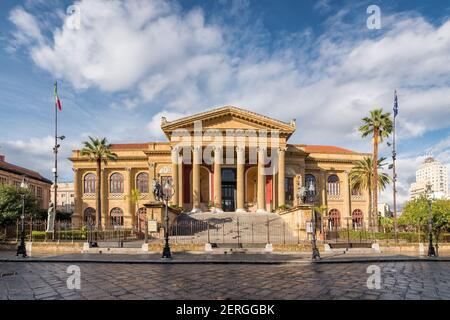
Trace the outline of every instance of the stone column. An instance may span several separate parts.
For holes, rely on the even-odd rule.
[[[258,162],[257,183],[257,212],[261,212],[262,213],[266,212],[265,203],[265,183],[264,166],[264,162],[266,150],[262,148],[258,148]]]
[[[101,188],[101,197],[102,201],[101,206],[101,215],[102,219],[101,223],[103,228],[107,228],[110,224],[109,213],[108,215],[109,209],[109,182],[108,171],[106,168],[102,168],[101,179],[102,179]]]
[[[346,170],[344,173],[343,190],[343,205],[344,211],[343,216],[351,216],[351,206],[350,199],[351,195],[350,194],[349,175],[349,171]]]
[[[214,150],[214,204],[216,207],[216,211],[221,212],[222,212],[222,195],[221,184],[222,186],[221,179],[221,165],[223,161],[223,151],[222,147],[216,147]]]
[[[200,203],[200,168],[201,152],[202,148],[198,146],[197,146],[193,148],[193,179],[192,177],[193,183],[193,205],[192,212],[201,212]]]
[[[245,192],[244,188],[244,184],[245,178],[244,179],[245,163],[245,147],[240,147],[240,146],[236,148],[237,154],[237,201],[236,212],[245,212],[244,199]]]
[[[80,170],[76,168],[73,169],[74,173],[74,213],[72,217],[72,223],[76,226],[81,226],[83,220],[82,203],[83,203],[82,196],[82,184],[81,179]]]
[[[156,200],[153,193],[153,180],[156,179],[155,171],[156,165],[155,163],[151,162],[149,164],[148,176],[149,174],[149,182],[148,180],[149,186],[149,193],[150,201],[156,201]]]
[[[321,197],[321,204],[327,206],[327,187],[326,172],[323,170],[321,170],[320,173]]]
[[[183,157],[181,156],[178,158],[181,160],[178,165],[178,205],[181,207],[183,207],[183,201],[184,203],[183,195],[183,191],[184,187],[183,182]]]
[[[286,148],[279,148],[278,153],[278,207],[285,205],[285,152]]]
[[[178,206],[179,183],[178,182],[178,160],[179,162],[178,148],[173,148],[172,151],[172,184],[174,189],[174,193],[172,198],[171,201],[173,205]]]
[[[302,175],[300,174],[296,174],[293,181],[294,187],[294,206],[300,204],[300,201],[299,196],[298,198],[300,188],[303,186],[302,179]]]
[[[135,216],[134,203],[132,197],[133,181],[131,168],[126,168],[126,173],[124,189],[125,198],[126,206],[124,214],[124,227],[131,227],[135,225]]]

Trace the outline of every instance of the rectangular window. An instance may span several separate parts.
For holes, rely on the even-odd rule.
[[[0,184],[5,184],[6,185],[8,181],[7,177],[0,176]]]
[[[42,198],[43,194],[43,191],[41,187],[37,187],[36,191],[36,195],[38,198]]]
[[[286,177],[285,180],[285,198],[286,202],[291,203],[293,202],[294,198],[294,188],[293,177]]]

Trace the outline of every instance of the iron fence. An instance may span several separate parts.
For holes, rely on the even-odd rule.
[[[202,244],[209,243],[242,245],[243,244],[298,244],[311,241],[311,235],[306,232],[305,222],[299,223],[284,220],[276,215],[258,216],[253,215],[218,218],[195,219],[183,214],[170,227],[169,234],[171,243],[188,244]],[[145,232],[136,228],[110,227],[100,230],[88,225],[76,226],[67,221],[55,221],[55,232],[46,232],[47,220],[26,220],[24,229],[26,241],[80,241],[85,242],[89,241],[102,242],[142,242],[146,241],[158,243],[163,241],[162,225],[158,223],[158,231],[150,233],[145,238]],[[396,242],[394,232],[390,231],[378,232],[371,231],[365,226],[345,228],[338,227],[330,228],[325,225],[318,225],[317,238],[318,242],[335,243],[342,243],[346,242],[359,243],[375,242],[386,243]],[[21,221],[17,220],[13,223],[0,227],[0,241],[19,242],[21,233]],[[397,232],[397,238],[399,243],[415,243],[428,241],[428,233],[417,230],[413,232]],[[450,235],[443,233],[439,239],[439,243],[450,243]]]

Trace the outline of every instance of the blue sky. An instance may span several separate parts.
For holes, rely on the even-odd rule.
[[[111,142],[141,142],[164,139],[159,128],[160,116],[166,116],[169,120],[217,106],[234,105],[287,121],[295,117],[299,128],[290,141],[297,143],[335,145],[370,152],[370,141],[361,139],[356,130],[362,117],[376,106],[391,112],[394,89],[399,91],[399,172],[401,201],[407,198],[409,185],[414,179],[414,170],[428,151],[446,164],[450,163],[450,2],[437,0],[371,1],[291,1],[257,0],[112,1],[104,0],[58,1],[0,1],[0,151],[11,162],[37,170],[51,178],[53,119],[52,82],[58,80],[63,109],[60,115],[60,132],[68,137],[62,144],[61,178],[71,180],[71,164],[66,158],[89,135],[108,137]],[[378,5],[381,11],[381,30],[369,30],[366,25],[368,5]],[[80,8],[80,27],[75,29],[68,27],[67,8],[73,3]],[[382,155],[389,156],[388,147],[382,146]],[[385,199],[391,197],[387,189]]]

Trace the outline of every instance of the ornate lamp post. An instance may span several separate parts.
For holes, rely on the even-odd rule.
[[[27,257],[25,241],[25,198],[26,194],[25,191],[28,187],[27,183],[25,182],[25,178],[23,178],[20,186],[22,191],[20,195],[21,197],[22,204],[21,225],[21,237],[19,247],[18,245],[16,256],[20,255],[21,254],[24,258]]]
[[[315,211],[313,205],[314,198],[315,192],[315,188],[313,183],[311,183],[308,189],[308,194],[309,202],[311,203],[312,223],[312,258],[313,260],[320,259],[320,255],[316,242],[316,218]]]
[[[433,220],[432,213],[432,206],[433,194],[430,183],[427,183],[426,188],[426,193],[428,204],[429,218],[428,223],[429,239],[428,256],[431,257],[435,257],[436,255],[434,247],[432,241],[432,218]]]
[[[168,207],[168,203],[174,194],[174,188],[170,180],[167,179],[164,184],[162,188],[162,197],[165,203],[165,236],[165,246],[164,246],[162,258],[167,259],[171,259],[171,253],[169,243],[169,224]]]

